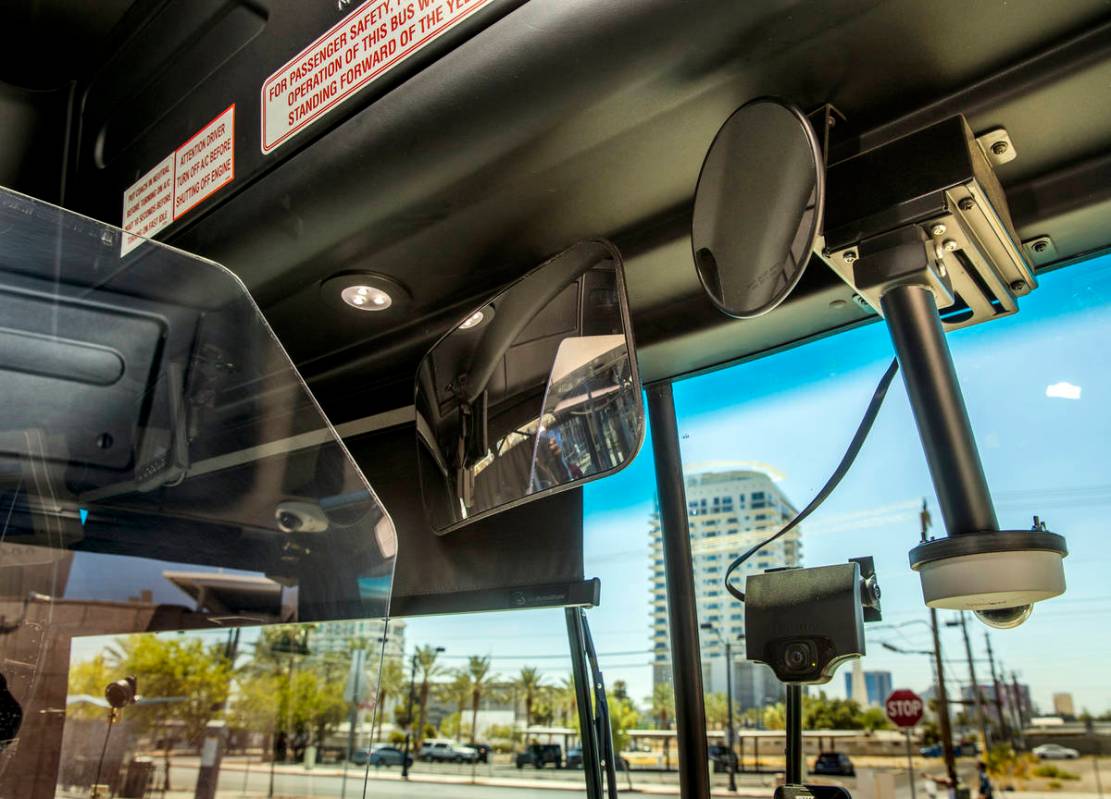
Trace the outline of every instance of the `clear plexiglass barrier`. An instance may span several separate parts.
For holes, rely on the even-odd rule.
[[[297,712],[296,694],[308,690],[300,665],[329,655],[338,683],[332,714],[347,721],[353,745],[373,714],[396,549],[394,524],[331,427],[241,282],[221,265],[151,242],[122,254],[120,230],[8,191],[0,192],[0,797],[89,796],[100,783],[103,795],[130,795],[129,778],[150,788],[164,759],[163,786],[204,795],[206,780],[219,780],[219,757],[236,735],[271,763],[325,742]],[[134,675],[138,699],[114,713],[104,691],[109,684]],[[192,773],[170,774],[170,751],[194,755]]]

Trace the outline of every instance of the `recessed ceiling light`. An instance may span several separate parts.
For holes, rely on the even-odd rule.
[[[483,310],[478,310],[462,322],[459,326],[459,330],[467,330],[475,327],[479,325],[484,321],[485,317]]]
[[[381,311],[391,307],[392,299],[388,293],[376,287],[364,285],[353,285],[345,288],[341,291],[341,297],[345,303],[359,310],[368,311]]]

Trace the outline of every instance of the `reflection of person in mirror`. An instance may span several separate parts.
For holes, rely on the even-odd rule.
[[[561,484],[570,482],[576,479],[580,479],[583,475],[580,467],[574,462],[568,463],[563,456],[563,451],[558,441],[554,438],[549,438],[548,443],[550,453],[552,457],[552,463],[554,475],[557,484]]]

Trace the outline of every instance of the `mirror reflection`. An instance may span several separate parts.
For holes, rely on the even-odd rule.
[[[464,319],[427,354],[418,370],[416,405],[422,488],[428,518],[433,528],[442,533],[496,511],[599,477],[625,466],[637,452],[643,437],[644,423],[620,255],[608,242],[582,242],[545,263]]]

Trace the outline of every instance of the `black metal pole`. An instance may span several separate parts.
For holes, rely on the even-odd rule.
[[[582,761],[588,799],[604,799],[601,764],[592,698],[593,679],[589,667],[582,617],[579,608],[565,608],[574,684],[579,715]]]
[[[407,704],[406,733],[403,750],[401,778],[408,779],[411,741],[415,692],[415,679],[417,667],[417,658],[415,653],[412,658],[410,690]]]
[[[786,768],[785,781],[787,785],[802,785],[803,738],[802,733],[802,686],[798,684],[787,683],[786,690],[785,729]]]
[[[901,284],[890,289],[882,297],[881,304],[898,360],[948,534],[954,535],[998,530],[998,523],[965,406],[932,293],[927,287]]]
[[[650,385],[647,390],[649,418],[651,426],[667,590],[668,611],[679,758],[679,785],[681,799],[707,799],[709,795],[708,755],[698,623],[683,472],[672,390],[670,383]]]
[[[729,754],[728,764],[729,780],[729,791],[736,792],[736,763],[734,717],[733,694],[733,662],[731,641],[724,639],[726,666],[727,698],[727,742]]]

